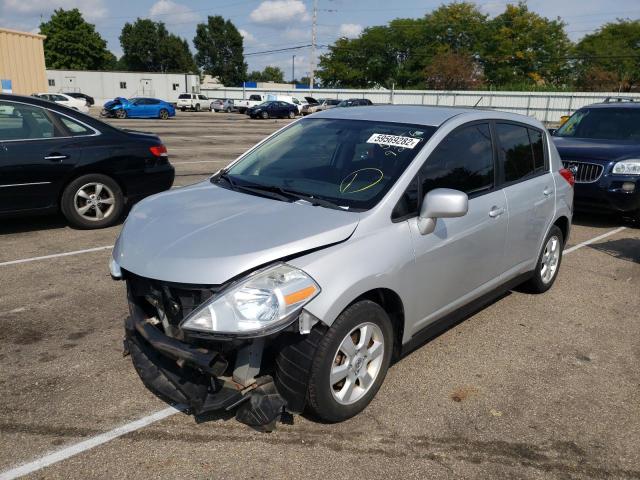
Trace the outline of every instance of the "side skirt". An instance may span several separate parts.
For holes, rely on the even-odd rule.
[[[512,289],[528,280],[533,274],[533,272],[527,272],[517,276],[469,303],[433,322],[414,334],[402,347],[400,358],[404,357],[430,340],[438,336],[488,305]]]

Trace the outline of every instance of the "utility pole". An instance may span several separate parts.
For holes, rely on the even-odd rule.
[[[293,55],[292,58],[292,84],[296,83],[295,82],[295,59],[296,55]]]
[[[317,0],[313,0],[313,6],[312,29],[312,44],[311,48],[310,69],[310,76],[309,87],[312,91],[314,85],[315,65],[315,54],[317,38]]]

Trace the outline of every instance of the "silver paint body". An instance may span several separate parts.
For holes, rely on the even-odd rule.
[[[396,106],[370,106],[361,108],[333,109],[314,114],[314,118],[346,118],[429,125],[439,127],[384,198],[372,209],[360,213],[327,209],[302,202],[287,203],[221,188],[207,181],[147,198],[135,207],[126,222],[114,249],[114,258],[122,268],[141,276],[180,283],[220,284],[263,265],[288,257],[287,263],[306,271],[320,286],[323,292],[305,306],[305,310],[330,326],[343,309],[359,296],[373,289],[387,289],[396,293],[402,301],[405,317],[403,342],[409,341],[412,335],[436,320],[519,275],[533,270],[550,227],[560,217],[572,218],[573,190],[558,172],[561,168],[560,156],[546,133],[544,142],[549,156],[549,173],[470,199],[467,214],[454,218],[438,218],[433,233],[421,235],[417,217],[394,223],[391,219],[392,210],[411,180],[432,151],[452,130],[467,123],[482,120],[505,120],[527,124],[546,132],[542,124],[531,118],[504,112],[445,108]]]

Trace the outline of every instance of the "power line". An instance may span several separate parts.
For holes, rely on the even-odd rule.
[[[267,54],[281,52],[296,50],[310,47],[313,45],[309,44],[305,44],[307,45],[303,45],[285,48],[269,50],[254,52],[245,53],[244,56],[249,56]]]

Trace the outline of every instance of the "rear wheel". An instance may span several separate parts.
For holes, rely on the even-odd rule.
[[[264,111],[261,113],[261,117],[264,119],[268,119],[269,117],[269,116],[268,112]]]
[[[185,107],[181,107],[181,111],[184,112],[186,111],[186,108]]]
[[[159,113],[159,118],[163,120],[165,120],[169,118],[169,112],[165,109],[161,109]]]
[[[120,119],[124,119],[127,118],[127,113],[125,110],[121,109],[119,109],[118,111],[117,109],[115,116]]]
[[[544,242],[543,250],[540,255],[534,271],[533,277],[524,284],[525,290],[534,293],[543,293],[550,289],[555,281],[562,259],[562,253],[564,242],[562,231],[555,224],[550,230]]]
[[[361,412],[372,400],[385,378],[392,354],[393,331],[390,319],[382,307],[369,300],[362,300],[348,307],[328,330],[320,342],[314,356],[307,392],[308,405],[312,412],[324,421],[333,422],[343,421]]]
[[[120,218],[124,208],[124,196],[118,184],[110,177],[100,174],[88,174],[73,180],[64,190],[61,201],[61,211],[66,218],[73,226],[86,229],[93,229],[102,228],[115,224]]]
[[[227,113],[231,113],[232,109],[231,111],[231,107],[227,107],[225,111]]]

